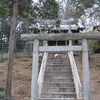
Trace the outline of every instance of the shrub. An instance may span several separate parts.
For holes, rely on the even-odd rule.
[[[90,53],[100,53],[100,40],[90,40],[88,41],[89,49]],[[89,34],[91,32],[93,34],[98,33],[95,29],[94,31],[89,31]]]

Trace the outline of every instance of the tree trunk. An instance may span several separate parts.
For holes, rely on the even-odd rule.
[[[18,0],[13,0],[13,11],[12,22],[11,26],[10,39],[9,44],[8,57],[7,71],[6,87],[5,88],[5,100],[12,100],[11,90],[12,84],[12,76],[13,62],[14,53],[15,43],[16,29],[17,20],[18,12]]]

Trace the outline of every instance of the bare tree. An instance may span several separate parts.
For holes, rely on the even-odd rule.
[[[13,62],[14,53],[15,43],[16,29],[17,20],[18,12],[18,0],[13,0],[13,11],[12,22],[11,26],[10,39],[9,44],[8,57],[7,71],[6,87],[5,88],[5,100],[12,100],[11,90],[12,84],[12,76]]]

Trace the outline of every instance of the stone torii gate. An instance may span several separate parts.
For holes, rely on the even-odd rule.
[[[25,34],[21,35],[21,39],[25,41],[34,41],[33,50],[33,55],[32,70],[32,76],[31,91],[31,100],[37,100],[38,92],[38,82],[37,84],[38,78],[38,53],[41,52],[50,52],[54,51],[61,52],[66,51],[64,52],[71,51],[82,51],[82,56],[83,72],[84,88],[84,100],[90,100],[90,80],[89,67],[88,52],[88,47],[87,40],[100,40],[100,33],[93,34],[87,33],[89,34],[77,33],[73,33],[75,34],[71,33],[64,34],[62,33],[56,34],[50,33],[52,34]],[[39,46],[39,40],[47,41],[50,40],[82,40],[82,45],[81,45],[75,46],[77,45],[71,46],[73,45],[69,46],[51,46],[53,47],[49,46]]]

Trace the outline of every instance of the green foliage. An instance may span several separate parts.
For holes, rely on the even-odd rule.
[[[96,53],[99,52],[100,54],[100,40],[90,40],[88,41],[89,47],[89,48],[92,52]]]
[[[13,0],[0,0],[0,27],[1,25],[0,30],[0,46],[1,46],[0,50],[3,51],[5,51],[1,48],[5,47],[7,48],[8,46],[4,44],[8,44],[9,40],[9,37],[11,25],[11,21],[13,9]],[[27,20],[30,20],[28,19],[32,18],[33,14],[32,11],[33,13],[32,0],[19,0],[19,5],[18,9],[19,7],[18,15],[19,13],[18,17],[18,21],[17,21],[19,25],[19,22],[23,22],[23,24],[25,20],[26,22],[27,23],[26,19]],[[16,34],[18,34],[22,33],[24,29],[20,30],[15,31],[18,33]],[[20,43],[16,45],[19,47],[19,46],[22,47],[23,47],[19,41],[16,43]],[[7,40],[5,41],[4,42],[4,38],[5,36]],[[26,24],[22,25],[25,26],[25,25]],[[16,35],[17,37],[19,36],[17,35]]]
[[[3,16],[8,15],[10,10],[8,4],[7,6],[6,0],[0,0],[0,17]]]
[[[32,0],[23,0],[19,1],[19,13],[20,17],[27,18],[30,16],[31,16],[33,10],[32,5]]]
[[[96,0],[70,0],[70,4],[75,6],[76,7],[83,7],[81,8],[85,9],[93,7],[96,2]]]
[[[93,52],[91,53],[98,53],[99,52],[100,54],[100,40],[88,40],[89,50]],[[98,31],[93,30],[95,31],[89,31],[86,33],[90,32],[89,33],[91,32],[91,34],[94,34]]]
[[[85,13],[83,8],[79,6],[74,8],[71,4],[70,7],[70,8],[68,13],[71,18],[79,18]]]
[[[59,5],[58,4],[55,0],[45,0],[47,1],[43,2],[43,5],[41,13],[42,12],[41,14],[43,19],[54,19],[58,18]]]
[[[69,9],[68,13],[69,11],[69,16],[75,18],[79,18],[86,13],[86,10],[91,8],[94,7],[95,3],[96,5],[100,5],[100,0],[70,0],[68,1],[69,5]]]
[[[23,17],[24,17],[30,13],[32,13],[29,11],[32,11],[32,0],[19,0],[19,15]],[[0,15],[3,16],[3,15],[12,16],[12,13],[13,3],[11,0],[9,4],[9,2],[6,1],[8,0],[0,0]]]
[[[55,1],[57,0],[45,0],[40,4],[35,4],[34,7],[36,14],[39,18],[44,19],[57,19],[58,18],[59,8],[59,4]]]

